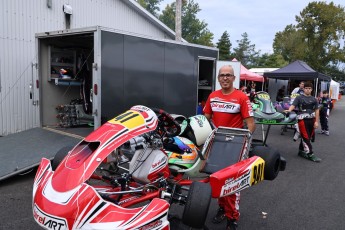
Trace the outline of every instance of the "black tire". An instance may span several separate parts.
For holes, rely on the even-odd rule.
[[[183,213],[182,220],[183,223],[193,228],[203,228],[207,215],[211,199],[211,188],[209,184],[200,182],[193,182],[190,187],[188,194],[187,199]]]
[[[250,156],[258,156],[262,158],[265,162],[264,177],[265,180],[274,180],[277,176],[279,174],[281,161],[280,160],[280,155],[278,151],[274,149],[264,146],[255,146],[252,151],[251,150]]]
[[[55,154],[53,161],[52,159],[52,170],[55,171],[58,166],[68,153],[73,147],[74,146],[66,146],[62,148]]]

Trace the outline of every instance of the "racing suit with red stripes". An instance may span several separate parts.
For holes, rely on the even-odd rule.
[[[243,128],[244,126],[243,119],[253,116],[252,108],[248,97],[240,90],[236,90],[229,94],[225,96],[220,89],[211,93],[207,101],[203,110],[204,114],[212,114],[212,121],[216,127],[222,126],[226,127],[239,128]],[[240,215],[239,211],[240,193],[236,193],[229,196],[223,197],[218,199],[218,203],[220,207],[224,208],[226,217],[234,220],[238,220]]]
[[[298,111],[297,112],[298,125],[300,132],[301,137],[301,141],[299,146],[299,150],[304,152],[308,154],[312,154],[313,152],[312,146],[311,144],[315,139],[315,133],[314,124],[316,120],[315,119],[315,112],[318,108],[318,102],[316,98],[312,96],[299,95],[293,102],[293,104]]]

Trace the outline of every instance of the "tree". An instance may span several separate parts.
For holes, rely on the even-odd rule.
[[[158,18],[159,16],[158,11],[159,13],[160,9],[158,6],[163,0],[136,0],[140,5],[153,15]]]
[[[262,68],[266,67],[267,68],[280,68],[285,66],[289,64],[289,62],[284,59],[282,55],[278,54],[272,54],[264,53],[256,59],[256,67]]]
[[[334,70],[341,68],[340,64],[345,62],[345,45],[344,41],[345,37],[345,8],[337,4],[337,6],[332,2],[328,4],[325,2],[310,2],[300,13],[300,15],[295,17],[296,19],[297,25],[288,25],[283,32],[278,32],[275,37],[273,46],[275,54],[281,54],[284,58],[286,60],[290,62],[300,59],[306,62],[314,69],[320,72],[331,75],[340,73]]]
[[[222,35],[220,39],[218,40],[217,47],[219,50],[219,59],[222,60],[229,60],[230,58],[231,47],[232,45],[230,41],[230,37],[227,31],[225,31]]]
[[[305,53],[306,51],[306,56],[305,60],[317,71],[324,72],[331,67],[331,66],[340,62],[345,62],[345,48],[341,46],[340,41],[345,38],[345,9],[339,5],[337,6],[332,2],[328,4],[325,2],[311,2],[300,14],[300,16],[296,16],[297,26],[302,32],[302,35],[305,40],[306,46]]]
[[[183,1],[182,6],[182,37],[189,42],[209,46],[213,46],[212,40],[214,35],[207,29],[208,24],[203,21],[200,21],[196,16],[197,13],[201,11],[198,4],[193,2],[195,0],[191,0],[187,1]],[[171,29],[175,31],[175,2],[171,3],[173,4],[168,4],[159,17],[160,20]]]
[[[286,26],[283,32],[280,32],[276,33],[275,38],[273,44],[274,53],[278,55],[281,55],[286,61],[291,62],[292,62],[296,60],[304,60],[305,58],[305,43],[301,31],[297,29],[295,25],[289,24],[291,25]]]
[[[239,44],[238,45],[235,49],[234,47],[234,56],[235,56],[237,60],[241,61],[242,64],[248,68],[251,68],[256,66],[256,62],[259,56],[260,51],[256,51],[255,48],[255,44],[251,44],[251,43],[248,37],[248,35],[246,32],[241,35],[242,37],[242,39],[241,40],[237,40],[235,41]]]

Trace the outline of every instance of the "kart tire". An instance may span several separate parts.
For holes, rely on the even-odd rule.
[[[193,182],[190,187],[188,194],[187,199],[183,213],[182,220],[183,224],[187,225],[193,228],[203,228],[207,215],[211,199],[211,188],[209,184],[200,182]]]
[[[55,154],[53,161],[52,159],[52,170],[55,171],[58,166],[62,161],[68,153],[73,147],[74,146],[66,146],[62,148]]]
[[[280,160],[280,155],[278,151],[274,149],[266,147],[267,146],[255,146],[252,151],[251,150],[250,156],[258,156],[262,158],[265,162],[264,177],[265,180],[274,180],[277,176],[279,174],[281,161]]]

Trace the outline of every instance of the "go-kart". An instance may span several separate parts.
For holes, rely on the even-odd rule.
[[[287,116],[283,113],[283,109],[278,111],[275,104],[274,106],[273,104],[270,97],[268,93],[263,91],[260,91],[255,94],[252,104],[252,106],[254,113],[255,122],[258,124],[283,125],[294,124],[296,119],[296,115],[295,113],[291,113]]]
[[[296,118],[297,116],[295,112],[289,113],[284,113],[284,107],[282,106],[287,106],[286,102],[282,103],[272,103],[270,96],[267,92],[259,91],[253,95],[253,99],[251,104],[254,112],[254,118],[256,124],[268,125],[268,130],[267,128],[266,136],[263,132],[263,144],[266,145],[266,142],[271,125],[281,125],[281,136],[287,130],[288,126],[293,127],[297,122]]]
[[[212,129],[206,118],[201,115],[194,116],[185,120],[181,125],[168,113],[159,109],[153,109],[143,106],[133,106],[131,109],[108,121],[73,147],[66,147],[57,152],[53,160],[43,158],[38,168],[33,184],[33,215],[36,222],[46,229],[170,229],[169,216],[169,207],[174,204],[184,205],[182,223],[197,229],[203,227],[207,214],[211,197],[217,198],[229,195],[254,185],[262,181],[275,179],[279,172],[285,169],[286,162],[277,151],[264,146],[251,147],[251,133],[245,129],[233,129],[221,127]]]

